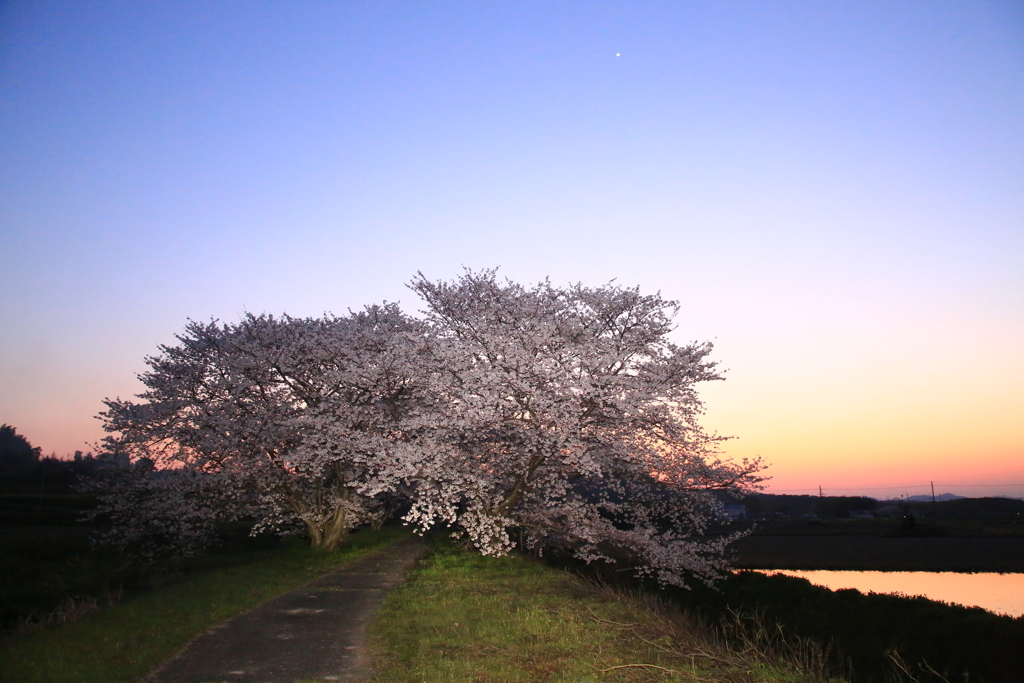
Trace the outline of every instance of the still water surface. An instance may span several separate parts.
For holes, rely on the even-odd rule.
[[[980,607],[993,612],[1015,616],[1024,615],[1024,573],[978,573],[970,574],[950,572],[892,572],[868,571],[790,570],[758,570],[766,574],[783,574],[807,579],[812,583],[835,590],[853,588],[865,593],[900,593],[910,596],[923,596],[933,600]]]

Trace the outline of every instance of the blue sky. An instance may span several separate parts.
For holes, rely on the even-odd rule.
[[[71,3],[0,3],[0,314],[0,417],[48,451],[69,452],[100,435],[94,416],[104,396],[134,394],[144,359],[192,318],[234,320],[245,310],[315,315],[388,299],[418,309],[405,284],[418,269],[433,278],[452,278],[460,269],[498,266],[513,280],[634,284],[682,301],[678,339],[713,339],[730,380],[707,390],[708,427],[740,437],[728,447],[733,455],[763,455],[772,462],[776,488],[896,486],[906,483],[1024,483],[1024,102],[1024,8],[1016,2],[330,3]]]

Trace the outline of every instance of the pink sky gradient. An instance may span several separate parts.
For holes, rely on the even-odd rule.
[[[315,315],[390,299],[415,312],[419,305],[404,285],[419,269],[432,278],[453,278],[463,267],[499,267],[513,280],[633,284],[681,300],[678,341],[712,340],[729,380],[706,388],[707,427],[739,438],[726,444],[731,456],[762,456],[772,464],[770,490],[871,488],[945,482],[954,493],[1024,496],[1024,107],[1024,10],[1015,2],[958,3],[649,3],[479,5],[442,2],[389,9],[371,2],[249,7],[223,5],[15,2],[0,4],[0,367],[0,417],[48,453],[69,454],[102,436],[95,417],[104,396],[133,395],[144,360],[192,319],[236,320],[245,311]]]

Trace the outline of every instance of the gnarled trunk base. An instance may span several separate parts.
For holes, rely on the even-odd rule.
[[[329,552],[336,550],[348,539],[349,533],[347,522],[347,511],[342,508],[337,508],[325,524],[317,524],[309,520],[305,520],[310,539],[310,546]]]

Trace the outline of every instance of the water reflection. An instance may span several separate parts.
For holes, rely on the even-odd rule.
[[[970,574],[950,572],[892,572],[870,571],[792,570],[757,570],[767,574],[782,574],[804,578],[815,584],[835,590],[853,588],[865,593],[899,593],[911,596],[922,596],[935,600],[969,606],[977,606],[993,612],[1015,616],[1024,615],[1024,573],[978,573]]]

